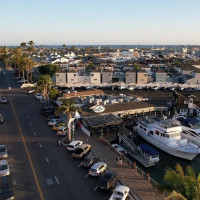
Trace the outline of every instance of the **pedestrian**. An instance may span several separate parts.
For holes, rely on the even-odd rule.
[[[120,156],[119,159],[119,164],[122,165],[122,156]]]

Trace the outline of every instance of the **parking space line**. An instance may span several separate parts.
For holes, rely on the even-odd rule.
[[[88,174],[84,177],[87,178],[89,174]]]
[[[95,192],[97,190],[99,186],[96,186],[94,190]]]
[[[56,176],[55,175],[55,179],[57,183],[58,185],[59,183],[59,182]]]
[[[34,134],[35,135],[37,135],[35,131]]]
[[[41,143],[39,143],[39,146],[42,147]]]
[[[49,163],[49,161],[47,157],[46,158],[47,163]]]
[[[81,165],[80,163],[78,166],[78,169]]]
[[[32,124],[30,123],[31,128],[32,126]]]
[[[28,120],[28,116],[27,114],[27,118]]]

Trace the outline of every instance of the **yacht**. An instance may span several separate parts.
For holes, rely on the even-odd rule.
[[[147,118],[140,121],[138,121],[138,124],[136,128],[140,137],[141,137],[151,144],[171,155],[184,159],[188,160],[192,160],[194,157],[200,153],[199,148],[198,146],[193,143],[188,141],[187,138],[183,139],[181,135],[182,131],[182,127],[179,121],[171,119],[164,120],[160,120],[151,118]]]

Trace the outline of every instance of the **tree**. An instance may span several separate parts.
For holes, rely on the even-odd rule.
[[[59,66],[55,65],[48,64],[50,65],[43,65],[38,67],[40,73],[44,75],[49,75],[51,77],[59,70]]]
[[[28,46],[28,50],[32,52],[34,50],[34,46],[35,44],[32,40],[28,42],[29,48]]]
[[[53,100],[54,100],[58,99],[56,98],[59,97],[61,93],[60,92],[60,91],[54,88],[53,89],[49,89],[49,98]]]
[[[178,163],[175,168],[175,170],[169,169],[167,170],[165,174],[164,179],[165,184],[158,185],[158,191],[161,192],[165,192],[170,193],[169,196],[168,196],[170,200],[173,199],[173,198],[170,198],[174,196],[174,198],[175,199],[177,199],[180,197],[179,199],[184,199],[184,198],[188,200],[200,200],[200,173],[197,178],[196,175],[192,168],[193,167],[188,166],[186,169],[186,171],[185,175],[183,169]],[[175,197],[176,195],[177,197],[178,198],[176,198]]]
[[[139,69],[139,65],[136,63],[134,63],[134,69],[137,71]]]
[[[27,46],[26,42],[22,42],[20,45],[20,47],[24,48],[24,50]]]
[[[7,47],[4,47],[1,52],[1,57],[6,67],[6,69],[7,69],[11,62],[10,63],[11,59],[10,61],[10,55],[8,50]]]
[[[37,82],[37,87],[36,91],[41,91],[43,94],[44,99],[47,100],[48,95],[48,91],[51,87],[52,83],[51,78],[49,75],[44,75],[40,77],[38,83]]]
[[[67,115],[68,127],[68,141],[71,141],[71,131],[72,125],[71,127],[72,114],[75,114],[76,110],[77,111],[81,112],[81,108],[80,107],[76,107],[75,104],[75,100],[73,99],[63,99],[62,101],[62,105],[60,107],[59,106],[55,112],[55,114],[58,114],[62,113]]]

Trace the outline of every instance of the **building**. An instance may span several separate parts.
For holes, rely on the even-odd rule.
[[[90,72],[90,81],[91,85],[97,86],[101,84],[101,71],[99,70],[94,70]]]
[[[56,84],[61,85],[63,85],[67,83],[67,81],[66,72],[62,71],[58,72],[56,72]]]
[[[102,84],[106,84],[104,85],[109,84],[107,85],[112,84],[112,75],[113,75],[112,71],[107,70],[103,70],[102,73]]]
[[[131,70],[127,70],[125,73],[125,83],[128,84],[136,84],[136,71]]]
[[[160,71],[155,72],[155,76],[154,74],[155,78],[155,82],[167,82],[166,76],[167,78],[166,73],[165,71],[158,70]]]
[[[137,84],[147,84],[148,82],[148,73],[144,70],[139,70],[137,73]]]

